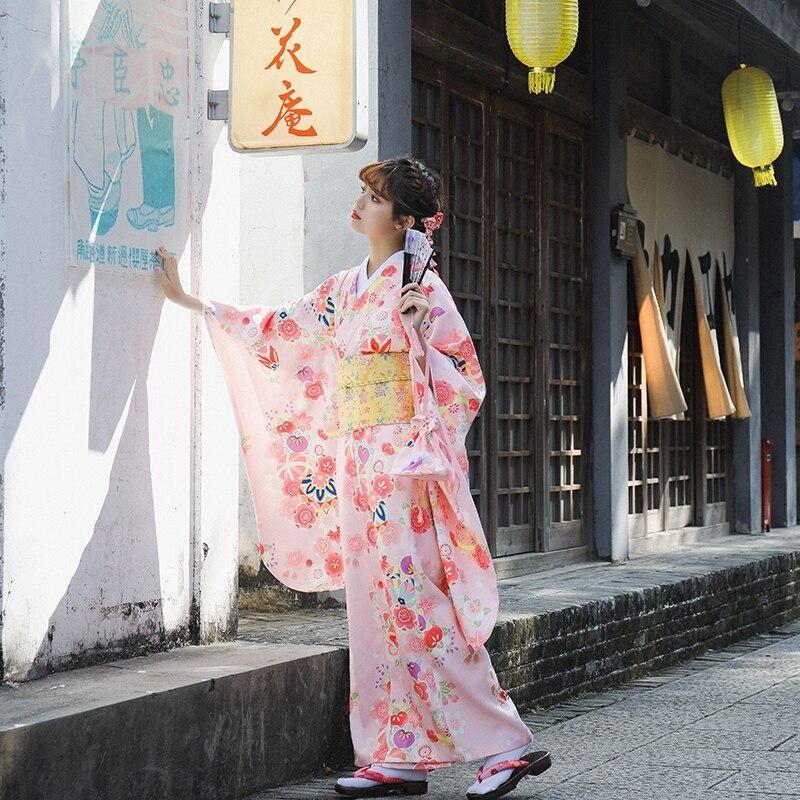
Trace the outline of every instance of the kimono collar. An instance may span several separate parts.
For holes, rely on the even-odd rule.
[[[391,265],[402,268],[404,250],[398,250],[385,259],[378,268],[374,270],[372,274],[367,277],[366,271],[369,255],[367,255],[353,271],[347,296],[351,301],[355,302],[368,292],[369,288],[379,279],[382,277],[387,267]],[[362,295],[357,295],[359,273],[362,277]]]

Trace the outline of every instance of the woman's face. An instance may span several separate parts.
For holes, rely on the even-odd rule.
[[[392,201],[379,195],[377,191],[361,182],[359,182],[360,191],[351,210],[350,223],[351,227],[358,232],[372,239],[378,239],[398,234],[403,230],[394,227],[399,224],[392,218]]]

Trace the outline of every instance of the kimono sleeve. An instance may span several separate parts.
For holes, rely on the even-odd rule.
[[[222,369],[231,400],[256,515],[260,555],[266,567],[287,586],[302,591],[322,591],[342,588],[343,568],[340,544],[336,468],[336,366],[338,358],[335,336],[339,272],[296,301],[274,306],[243,306],[202,298],[202,315]]]
[[[466,469],[465,442],[467,434],[485,398],[486,386],[472,337],[446,285],[438,275],[432,272],[428,296],[431,307],[420,328],[420,332],[426,344],[426,356],[429,360],[431,381],[427,389],[433,392],[449,441],[462,463],[462,467]]]
[[[432,306],[419,328],[430,368],[431,383],[423,390],[430,393],[427,399],[438,411],[450,452],[451,471],[447,479],[427,482],[428,490],[445,577],[460,626],[470,648],[474,651],[489,638],[497,618],[499,603],[496,574],[483,527],[469,485],[469,465],[465,447],[466,436],[483,402],[486,392],[485,382],[469,330],[445,284],[436,273],[431,273],[431,281],[423,287]],[[422,385],[423,375],[412,367]]]

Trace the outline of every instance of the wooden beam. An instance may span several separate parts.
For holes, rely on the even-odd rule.
[[[682,118],[681,95],[681,77],[682,73],[681,66],[681,44],[673,40],[670,43],[670,64],[669,87],[669,109],[670,115],[675,122],[680,122]]]
[[[622,135],[633,134],[652,142],[657,142],[670,152],[680,155],[690,161],[727,177],[733,174],[735,162],[730,148],[688,127],[666,115],[632,98],[628,98],[627,110],[621,113],[620,122]]]
[[[706,25],[682,6],[673,0],[658,0],[658,7],[680,23],[710,44],[719,52],[737,56],[737,42],[729,39],[718,30]]]
[[[795,304],[794,251],[792,232],[793,169],[791,148],[785,147],[773,166],[778,186],[758,189],[759,215],[759,254],[760,262],[759,281],[760,297],[759,316],[761,343],[760,355],[761,381],[762,437],[773,440],[772,477],[772,506],[774,527],[796,525],[796,427],[794,343]],[[783,130],[786,141],[791,135],[790,131]]]
[[[596,14],[594,20],[593,78],[595,82],[593,98],[594,117],[591,132],[590,228],[592,349],[591,368],[592,429],[590,459],[592,520],[595,548],[598,556],[615,561],[626,560],[629,554],[628,529],[628,436],[627,261],[611,251],[610,228],[612,209],[627,199],[627,142],[619,128],[620,110],[625,108],[627,98],[628,28],[627,0],[606,0],[603,14]]]
[[[690,0],[659,0],[646,9],[637,9],[634,13],[642,14],[661,29],[662,35],[680,40],[692,55],[714,69],[727,73],[738,63],[739,51],[737,20],[740,14],[745,23],[742,27],[743,54],[747,61],[765,69],[777,80],[783,78],[787,60],[796,67],[800,65],[800,52],[778,34],[784,25],[779,20],[780,15],[763,13],[761,19],[742,7],[750,5],[778,6],[775,0],[748,3],[735,0],[717,0],[719,14],[713,16],[714,0],[705,0],[701,3]],[[769,19],[771,28],[763,24],[763,19]],[[785,10],[789,3],[781,3]]]
[[[751,412],[750,418],[732,421],[732,500],[733,506],[732,521],[736,533],[759,533],[761,529],[761,453],[760,444],[762,420],[761,411],[759,292],[759,200],[750,169],[737,164],[734,191],[736,244],[734,252],[733,277],[734,304],[745,388]]]

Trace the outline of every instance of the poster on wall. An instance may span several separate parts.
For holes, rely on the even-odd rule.
[[[188,25],[187,0],[68,0],[70,54],[68,128],[70,265],[144,274],[158,267],[156,249],[161,244],[174,254],[180,252],[188,235],[187,145],[188,141]]]

